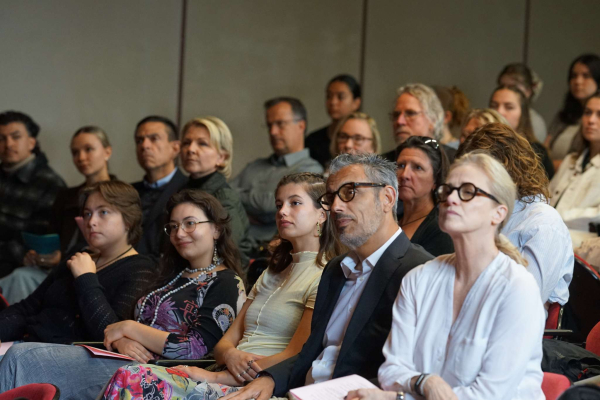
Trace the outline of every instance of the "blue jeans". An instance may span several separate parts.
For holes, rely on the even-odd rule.
[[[0,394],[13,388],[33,383],[51,383],[58,387],[61,392],[60,400],[72,399],[76,400],[95,399],[117,369],[130,363],[125,360],[102,358],[95,358],[85,349],[79,346],[37,343],[20,343],[12,346],[0,361]]]
[[[0,280],[0,286],[3,290],[3,294],[9,303],[9,304],[13,304],[22,300],[29,296],[45,279],[51,270],[42,269],[34,266],[25,266],[23,267],[17,268],[10,274]]]

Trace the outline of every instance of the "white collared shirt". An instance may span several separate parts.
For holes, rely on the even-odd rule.
[[[346,278],[344,285],[327,326],[323,340],[324,350],[314,362],[306,377],[306,384],[323,382],[331,379],[348,325],[355,309],[367,283],[371,272],[385,251],[402,232],[399,227],[395,234],[377,250],[361,262],[354,251],[350,252],[341,262],[341,267]]]

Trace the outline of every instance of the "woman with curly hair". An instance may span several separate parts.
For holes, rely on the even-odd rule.
[[[512,215],[502,232],[521,252],[529,264],[527,268],[534,276],[539,286],[544,304],[557,302],[563,306],[567,301],[569,294],[568,287],[572,278],[574,257],[569,232],[558,212],[549,205],[548,179],[543,167],[538,161],[535,152],[524,137],[505,124],[495,123],[482,126],[470,135],[458,149],[457,158],[474,150],[491,155],[504,165],[517,187],[517,197]]]

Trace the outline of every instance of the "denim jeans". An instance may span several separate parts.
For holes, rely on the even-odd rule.
[[[9,303],[9,304],[13,304],[22,300],[29,296],[46,278],[50,271],[33,266],[25,266],[23,267],[17,268],[10,274],[0,280],[0,286],[3,290],[3,294]]]
[[[20,343],[12,346],[0,362],[0,393],[21,386],[32,383],[51,383],[58,387],[61,392],[60,400],[72,399],[76,400],[95,399],[105,385],[117,369],[130,363],[125,360],[102,358],[95,358],[85,349],[79,346],[38,343]]]

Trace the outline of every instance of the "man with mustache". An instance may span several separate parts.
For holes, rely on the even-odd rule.
[[[307,125],[307,115],[305,107],[298,99],[290,97],[279,97],[269,100],[264,103],[266,123],[269,134],[270,143],[274,153],[266,158],[261,158],[250,163],[233,179],[230,185],[238,191],[242,203],[250,220],[250,227],[248,237],[253,241],[254,253],[260,245],[270,241],[276,232],[275,215],[276,211],[274,193],[277,184],[283,176],[294,173],[303,172],[323,173],[323,167],[309,155],[309,150],[304,148],[304,137]]]
[[[434,90],[424,84],[418,83],[413,84],[408,84],[398,89],[396,101],[394,109],[389,115],[393,125],[393,133],[396,146],[398,146],[411,136],[420,136],[431,137],[439,142],[443,134],[443,129],[444,113],[443,108]],[[451,163],[454,159],[456,150],[446,145],[440,145]],[[396,161],[398,155],[395,148],[381,156],[391,161]]]
[[[334,220],[341,241],[349,248],[350,252],[332,259],[325,268],[320,282],[311,325],[311,333],[300,354],[255,375],[254,381],[236,393],[229,394],[224,399],[243,400],[253,398],[267,400],[273,395],[282,396],[291,389],[356,373],[368,379],[376,379],[379,366],[385,361],[382,349],[391,327],[392,307],[405,274],[413,268],[430,260],[432,256],[419,246],[413,245],[399,227],[396,219],[397,181],[394,164],[376,155],[356,155],[342,154],[332,161],[327,186],[327,193],[320,198],[321,204]]]
[[[177,134],[177,128],[173,122],[167,118],[160,116],[148,116],[137,124],[134,137],[136,145],[136,153],[138,162],[145,172],[143,180],[132,184],[139,194],[141,199],[143,215],[143,236],[135,249],[140,253],[159,258],[166,236],[163,232],[163,228],[167,221],[167,216],[164,211],[167,202],[172,195],[178,191],[187,183],[188,179],[175,165],[175,158],[179,155],[180,145]]]
[[[66,186],[62,179],[48,164],[48,160],[41,151],[37,142],[37,138],[40,128],[31,117],[23,113],[14,111],[6,111],[0,115],[0,273],[0,277],[7,275],[23,264],[25,252],[21,236],[22,232],[41,234],[48,233],[52,206],[59,189]]]

